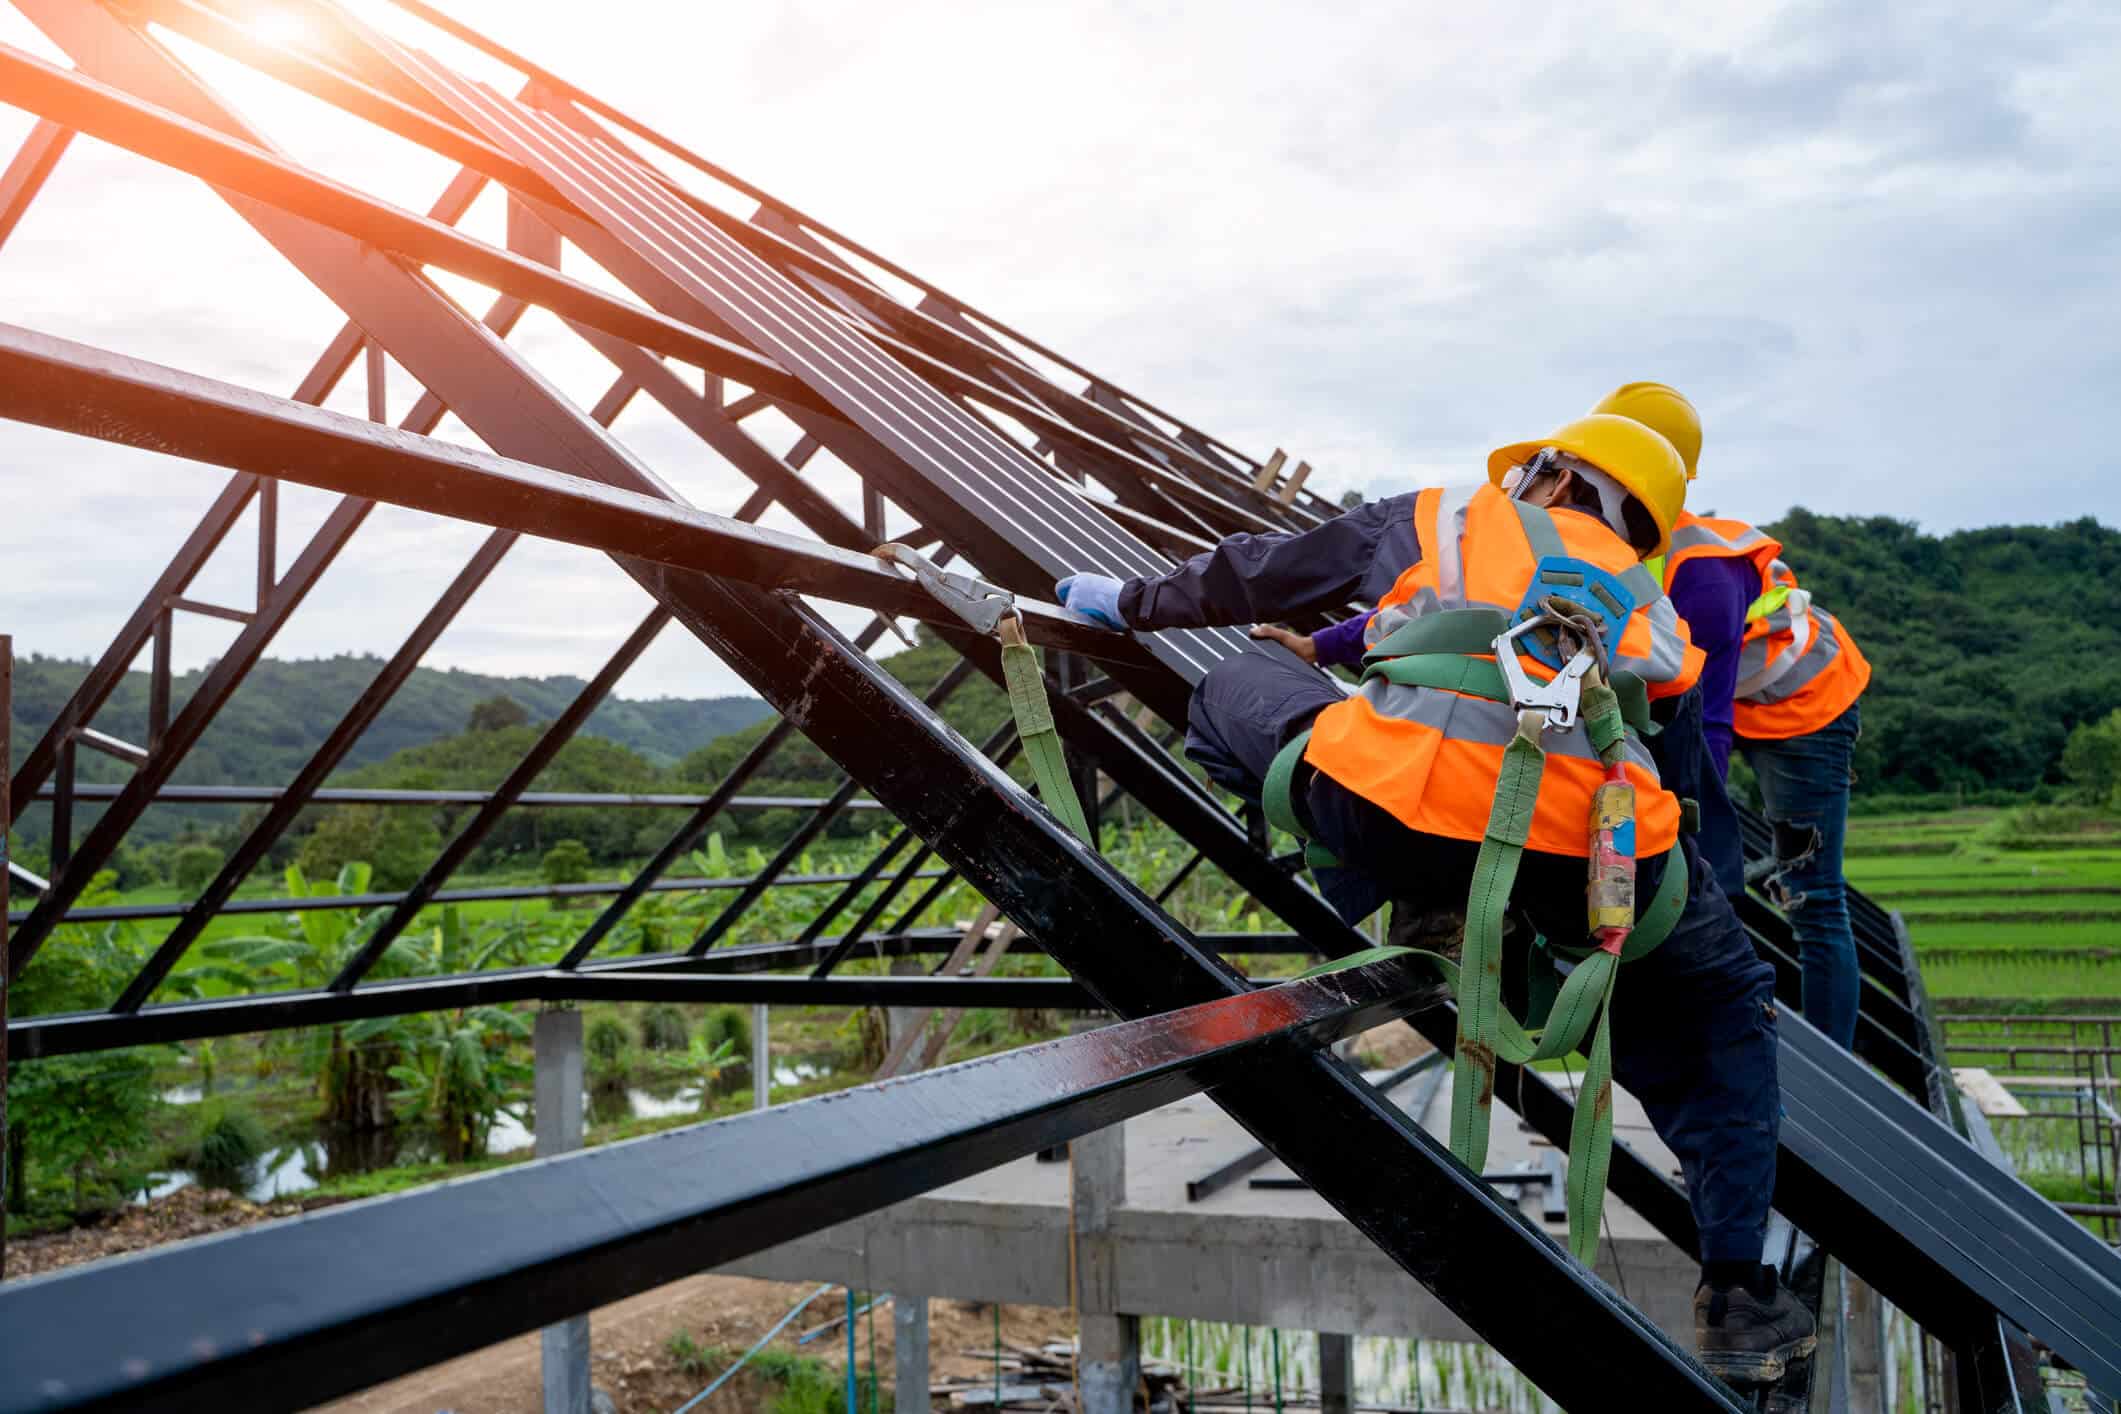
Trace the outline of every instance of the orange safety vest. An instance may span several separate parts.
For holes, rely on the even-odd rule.
[[[1781,557],[1782,544],[1743,522],[1683,514],[1673,533],[1663,579],[1668,586],[1677,568],[1689,558],[1742,557],[1753,561],[1763,588],[1748,609],[1734,695],[1733,728],[1740,738],[1785,739],[1809,734],[1825,727],[1854,703],[1869,683],[1871,669],[1847,632],[1829,613],[1811,601]]]
[[[1745,558],[1752,561],[1758,573],[1765,575],[1783,550],[1780,543],[1756,528],[1737,520],[1699,516],[1683,510],[1674,527],[1662,570],[1662,584],[1669,589],[1679,568],[1691,559],[1726,558]]]
[[[1746,637],[1742,643],[1734,701],[1733,728],[1739,738],[1773,740],[1807,735],[1827,727],[1856,701],[1870,682],[1871,668],[1845,628],[1801,589],[1787,565],[1777,558],[1763,574],[1763,592],[1749,610]]]
[[[1511,500],[1490,484],[1471,488],[1425,489],[1416,499],[1413,519],[1422,554],[1381,601],[1364,635],[1372,648],[1411,619],[1444,610],[1486,607],[1514,615],[1542,557],[1567,554],[1623,578],[1638,600],[1617,645],[1609,645],[1611,668],[1640,676],[1652,698],[1675,695],[1694,685],[1704,659],[1658,585],[1625,542],[1591,514],[1564,509],[1551,512]],[[1351,697],[1322,709],[1313,723],[1304,760],[1419,833],[1478,842],[1485,834],[1505,747],[1517,731],[1517,713],[1505,704],[1440,688],[1405,686],[1376,676]],[[1559,855],[1588,856],[1592,795],[1604,774],[1581,721],[1568,731],[1549,727],[1542,740],[1548,757],[1526,847]],[[1681,812],[1675,795],[1661,787],[1652,757],[1630,730],[1623,769],[1637,790],[1637,856],[1663,854],[1676,842]],[[1520,657],[1528,671],[1543,681],[1552,671],[1529,656]]]

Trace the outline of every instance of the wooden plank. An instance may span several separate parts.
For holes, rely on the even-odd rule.
[[[2028,1112],[2024,1105],[2008,1091],[1991,1071],[1977,1067],[1954,1067],[1952,1073],[1960,1091],[1975,1101],[1984,1117],[2026,1117]]]

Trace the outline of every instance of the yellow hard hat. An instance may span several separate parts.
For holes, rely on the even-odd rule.
[[[1691,402],[1669,385],[1651,380],[1623,384],[1597,403],[1591,412],[1625,416],[1642,423],[1665,437],[1678,452],[1683,462],[1687,481],[1695,480],[1702,439],[1701,419]]]
[[[1618,414],[1596,413],[1569,422],[1542,439],[1501,447],[1490,454],[1488,468],[1491,482],[1499,485],[1510,468],[1524,464],[1544,448],[1551,447],[1579,458],[1611,477],[1646,508],[1658,529],[1658,543],[1643,555],[1644,559],[1667,552],[1673,526],[1684,505],[1686,484],[1685,467],[1678,450],[1665,437],[1644,422]]]

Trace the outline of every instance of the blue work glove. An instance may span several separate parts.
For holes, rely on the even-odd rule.
[[[1069,576],[1057,582],[1056,591],[1061,604],[1073,612],[1112,628],[1124,630],[1128,627],[1120,614],[1118,598],[1122,583],[1118,578],[1092,573],[1083,573]]]

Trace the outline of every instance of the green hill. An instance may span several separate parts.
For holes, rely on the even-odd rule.
[[[2070,728],[2121,707],[2121,620],[2111,610],[2121,587],[2121,533],[2087,518],[2053,527],[1996,527],[1933,537],[1892,518],[1821,517],[1799,508],[1764,529],[1784,542],[1786,560],[1823,605],[1847,625],[1873,666],[1873,682],[1861,703],[1863,731],[1855,759],[1857,794],[2004,790],[2018,792],[2058,782],[2061,751]]]
[[[281,784],[292,777],[384,664],[374,656],[342,655],[325,659],[261,661],[174,774],[181,784]],[[500,695],[517,702],[533,722],[553,719],[584,685],[582,679],[566,676],[530,678],[419,668],[349,754],[344,767],[359,768],[464,731],[474,705]],[[626,747],[655,767],[670,766],[706,743],[769,714],[765,703],[751,696],[700,699],[606,700],[585,724],[584,735]],[[88,663],[31,655],[15,664],[11,743],[18,763],[88,671]],[[145,740],[148,679],[144,671],[129,672],[95,722],[99,728],[131,741]],[[127,767],[92,752],[81,752],[81,773],[89,780],[121,781],[129,774]],[[173,685],[173,710],[180,710],[204,674],[179,674]],[[153,827],[165,812],[156,810],[142,824]]]

